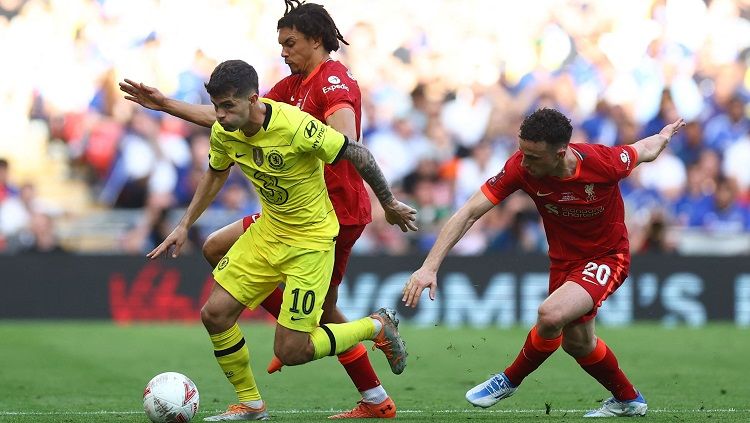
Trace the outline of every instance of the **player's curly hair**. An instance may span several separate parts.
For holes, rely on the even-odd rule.
[[[250,93],[258,93],[258,75],[255,69],[247,63],[241,60],[229,60],[221,63],[216,67],[212,73],[208,82],[204,84],[207,91],[210,96],[215,97],[231,94],[235,97],[240,97],[248,95]]]
[[[523,120],[519,132],[519,137],[524,140],[538,142],[545,142],[551,145],[556,146],[564,145],[568,144],[572,135],[572,129],[571,121],[563,114],[555,109],[547,108],[542,108],[537,110]]]
[[[327,52],[336,51],[339,49],[339,41],[346,45],[350,45],[344,39],[332,18],[322,5],[314,3],[307,3],[301,0],[284,0],[286,7],[285,14],[279,20],[277,26],[277,30],[284,28],[293,28],[308,37],[315,38],[320,38],[324,47]]]

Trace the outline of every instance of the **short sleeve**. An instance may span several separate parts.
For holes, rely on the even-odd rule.
[[[212,127],[210,139],[209,158],[209,167],[214,170],[219,171],[227,170],[230,166],[234,164],[234,162],[227,154],[222,139],[219,134],[220,127],[217,121]]]
[[[521,188],[522,184],[520,169],[520,153],[516,152],[513,156],[511,156],[500,171],[494,176],[490,178],[482,185],[481,190],[484,194],[493,204],[497,205],[511,194]]]
[[[342,65],[341,67],[331,67],[326,74],[322,75],[322,96],[325,102],[324,111],[324,118],[326,118],[338,110],[346,107],[354,110],[356,102],[353,91],[356,82]]]
[[[637,163],[637,152],[632,146],[626,145],[622,146],[606,147],[606,156],[609,165],[608,167],[612,173],[612,177],[616,180],[622,179],[628,176]]]
[[[346,138],[340,133],[316,119],[308,114],[304,114],[306,115],[294,136],[293,142],[300,151],[313,153],[320,159],[329,164],[334,162],[345,144]]]

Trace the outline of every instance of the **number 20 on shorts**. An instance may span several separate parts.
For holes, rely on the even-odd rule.
[[[585,266],[582,272],[584,278],[588,278],[595,279],[601,286],[605,286],[611,275],[611,269],[608,265],[604,264],[598,264],[594,262],[588,262]]]

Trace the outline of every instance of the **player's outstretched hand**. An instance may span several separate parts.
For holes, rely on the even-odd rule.
[[[666,126],[660,131],[660,135],[665,137],[669,139],[678,132],[681,128],[685,126],[686,124],[682,118],[679,118],[678,120]]]
[[[402,292],[402,302],[409,307],[416,307],[419,301],[421,294],[425,288],[429,287],[429,298],[434,301],[437,287],[437,276],[436,272],[421,268],[413,273],[407,282]]]
[[[169,234],[165,240],[145,256],[149,259],[154,259],[169,250],[170,247],[174,246],[172,253],[172,257],[174,258],[178,257],[181,249],[187,238],[188,231],[184,227],[178,226]]]
[[[123,82],[119,82],[119,89],[125,93],[124,98],[152,110],[162,111],[168,98],[156,88],[148,86],[142,83],[136,82],[125,78]]]
[[[399,201],[394,198],[389,204],[382,204],[385,214],[386,221],[392,225],[398,225],[404,233],[410,230],[415,231],[419,230],[415,224],[417,210]]]

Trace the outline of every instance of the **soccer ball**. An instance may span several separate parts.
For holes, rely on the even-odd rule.
[[[185,423],[190,421],[198,411],[199,405],[199,394],[196,386],[190,379],[181,373],[173,372],[166,372],[157,375],[148,382],[143,395],[143,404],[146,415],[153,423]]]

